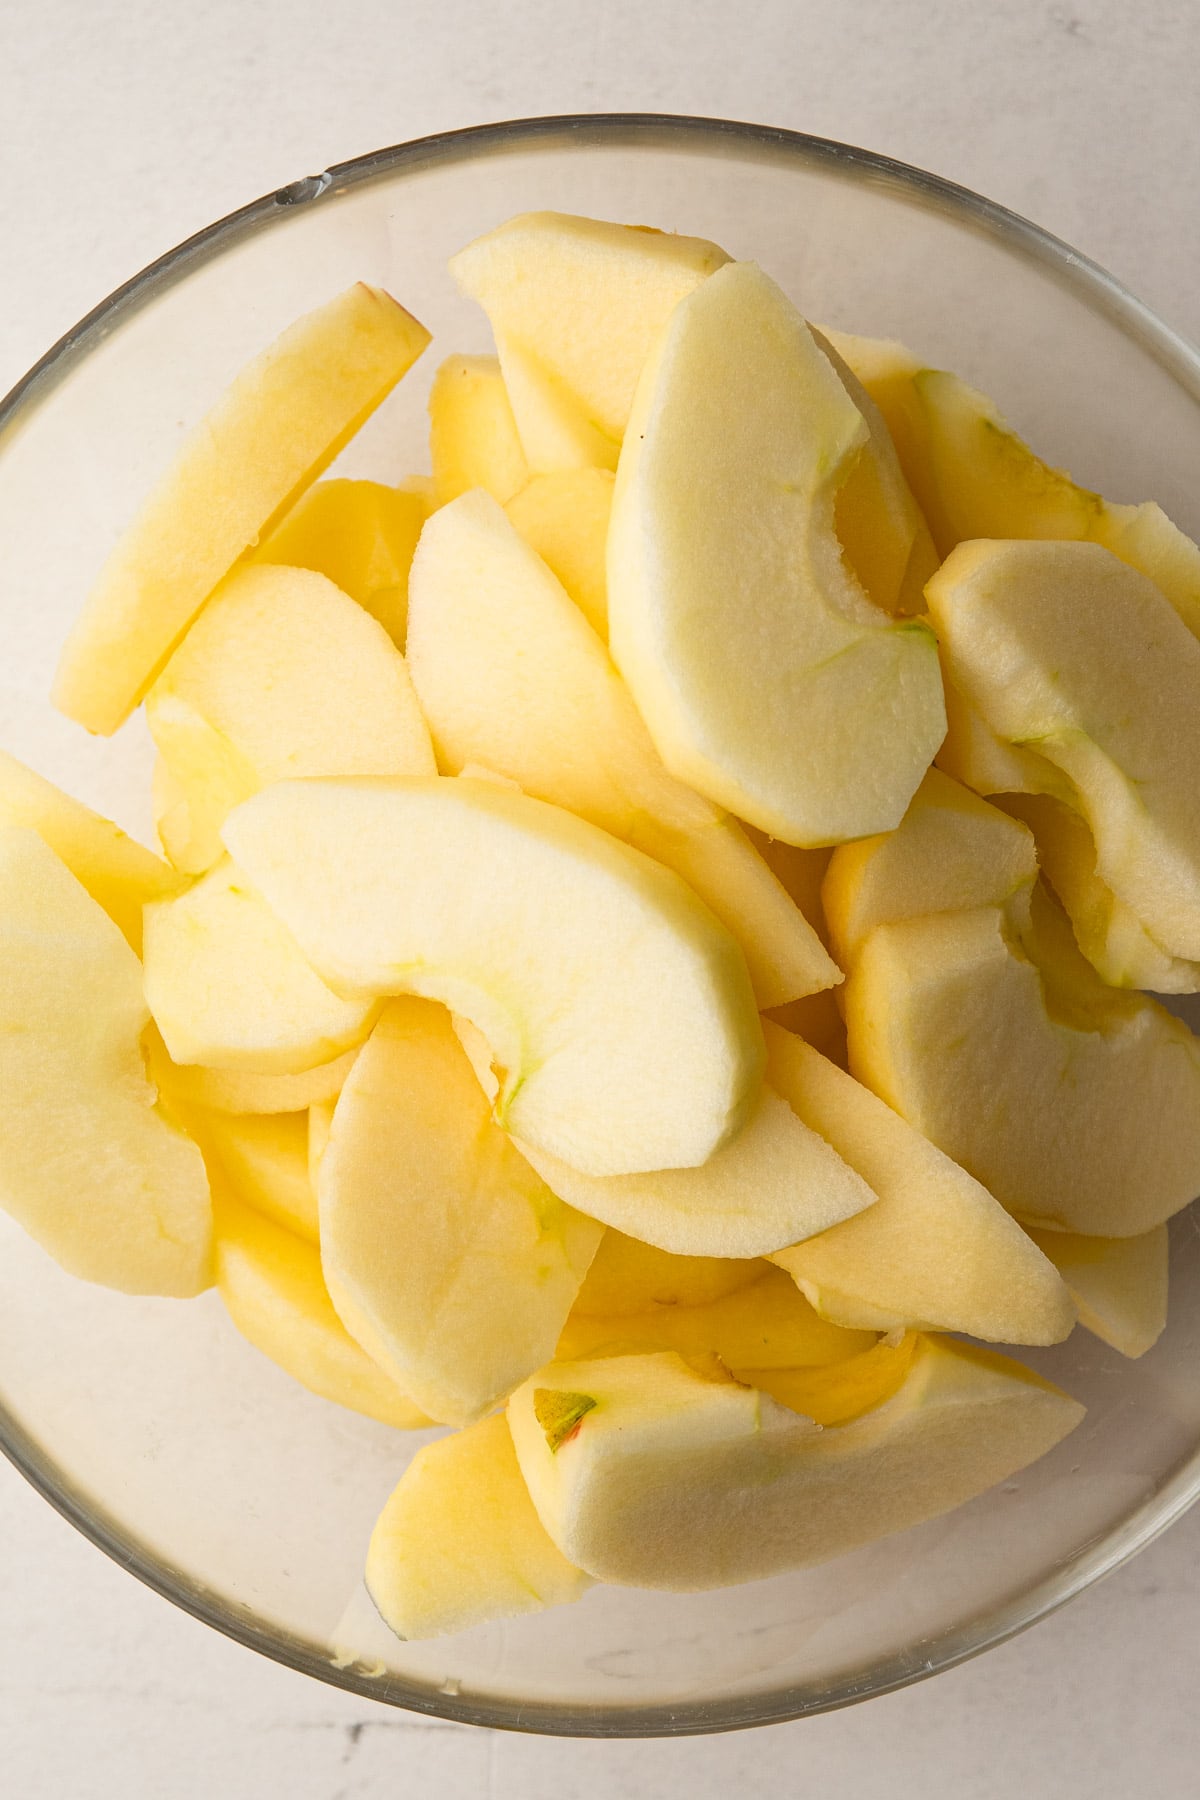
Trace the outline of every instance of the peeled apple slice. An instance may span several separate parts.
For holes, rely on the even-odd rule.
[[[549,1365],[533,1376],[509,1401],[508,1415],[518,1461],[543,1526],[566,1558],[599,1580],[676,1591],[712,1588],[818,1562],[950,1510],[1042,1456],[1075,1427],[1084,1408],[1010,1359],[951,1341],[922,1338],[908,1374],[892,1399],[845,1425],[823,1429],[751,1387],[704,1378],[671,1353]]]
[[[1090,1237],[1067,1233],[1031,1230],[1030,1234],[1061,1273],[1078,1308],[1080,1321],[1088,1330],[1127,1357],[1138,1358],[1147,1352],[1163,1332],[1167,1319],[1169,1248],[1167,1226],[1160,1226],[1140,1236],[1117,1239]]]
[[[267,1115],[237,1114],[193,1107],[186,1112],[186,1127],[203,1149],[207,1163],[216,1160],[237,1198],[289,1231],[316,1245],[319,1234],[316,1195],[308,1170],[308,1114],[303,1112]]]
[[[323,480],[310,488],[252,555],[255,563],[285,564],[321,573],[383,625],[396,647],[403,651],[406,625],[408,572],[418,538],[431,508],[425,495],[372,481],[338,479]]]
[[[326,1063],[293,1075],[267,1075],[244,1069],[223,1069],[172,1063],[156,1027],[152,1025],[142,1039],[149,1076],[170,1103],[204,1107],[236,1115],[274,1115],[301,1112],[311,1105],[335,1101],[358,1053],[358,1045]]]
[[[552,571],[602,641],[607,641],[607,538],[614,482],[613,474],[607,469],[586,468],[536,476],[505,507],[512,524]]]
[[[320,974],[340,991],[362,995],[408,992],[440,1000],[478,1026],[504,1075],[495,1116],[513,1135],[589,1174],[697,1166],[737,1132],[752,1110],[761,1087],[762,1037],[745,960],[733,940],[677,876],[571,814],[490,782],[457,778],[283,782],[245,802],[226,822],[225,838],[237,861]]]
[[[757,1259],[737,1259],[678,1257],[608,1227],[603,1237],[572,1310],[575,1314],[601,1317],[638,1312],[653,1306],[698,1306],[714,1301],[756,1281],[764,1273],[765,1264]]]
[[[500,1413],[420,1448],[382,1512],[372,1535],[366,1565],[366,1586],[385,1623],[404,1640],[435,1637],[577,1600],[591,1584],[590,1578],[571,1566],[555,1547],[540,1522],[520,1472],[505,1415]]]
[[[490,1119],[488,1105],[444,1009],[420,999],[391,1002],[356,1062],[339,1099],[317,1173],[322,1263],[335,1307],[354,1337],[429,1414],[445,1422],[467,1424],[492,1408],[551,1353],[599,1241],[602,1227],[559,1202]]]
[[[107,561],[64,649],[54,688],[55,705],[92,731],[109,735],[128,717],[218,582],[244,553],[266,535],[394,387],[429,342],[429,333],[383,290],[359,283],[289,327],[267,351],[247,365],[184,444]]]
[[[874,607],[844,564],[834,525],[834,495],[867,437],[866,423],[786,295],[753,264],[729,264],[678,304],[643,371],[617,478],[608,547],[609,626],[613,654],[670,772],[749,822],[790,843],[816,846],[896,826],[946,731],[937,643],[924,623],[893,620]]]
[[[0,1205],[71,1274],[127,1292],[188,1297],[211,1284],[212,1223],[208,1180],[199,1148],[159,1112],[143,1063],[139,1041],[149,1019],[142,993],[141,966],[117,927],[37,834],[19,827],[0,828]]]
[[[497,357],[452,355],[439,366],[430,396],[430,444],[433,479],[439,505],[443,505],[472,489],[483,488],[503,505],[528,483],[530,475]]]

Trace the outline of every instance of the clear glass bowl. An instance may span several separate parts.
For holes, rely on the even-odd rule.
[[[1181,1512],[1200,1490],[1200,1234],[1185,1216],[1172,1234],[1172,1322],[1157,1348],[1130,1364],[1080,1329],[1065,1346],[1028,1358],[1090,1405],[1085,1425],[1034,1469],[949,1516],[816,1569],[732,1590],[687,1597],[598,1588],[576,1607],[431,1643],[401,1644],[377,1620],[360,1581],[368,1532],[415,1442],[309,1396],[239,1339],[213,1294],[191,1303],[130,1299],[69,1280],[9,1223],[0,1227],[0,1440],[16,1466],[95,1543],[177,1604],[275,1659],[373,1699],[459,1720],[556,1733],[631,1735],[707,1731],[791,1718],[889,1690],[957,1662],[1030,1624],[1128,1557]],[[93,740],[52,712],[46,698],[61,638],[112,541],[183,435],[243,362],[288,322],[357,277],[387,286],[435,330],[438,350],[485,348],[485,323],[445,273],[449,253],[517,210],[547,207],[684,229],[765,264],[815,321],[898,338],[983,387],[1046,455],[1118,499],[1158,498],[1183,528],[1200,535],[1200,360],[1106,274],[1020,218],[943,181],[853,148],[773,130],[705,120],[588,116],[481,128],[389,149],[279,191],[194,237],[105,302],[30,373],[0,414],[0,617],[4,621],[0,742],[134,831],[148,832],[148,741],[136,721],[112,741]],[[397,478],[424,465],[424,405],[435,349],[346,455],[347,471]]]

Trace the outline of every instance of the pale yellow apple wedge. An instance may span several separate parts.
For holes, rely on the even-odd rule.
[[[183,881],[175,870],[111,823],[8,754],[0,751],[0,825],[33,829],[120,929],[135,954],[141,954],[143,906],[177,892]]]
[[[847,969],[876,925],[911,917],[988,905],[1005,906],[1018,922],[1028,917],[1030,894],[1039,869],[1033,836],[1023,824],[934,768],[929,770],[899,826],[891,833],[873,836],[835,849],[822,885],[823,908],[835,954]]]
[[[443,505],[475,487],[483,488],[503,505],[527,485],[530,475],[497,357],[457,355],[447,358],[437,370],[429,400],[431,462],[438,503]]]
[[[393,487],[375,481],[338,479],[323,480],[309,489],[253,554],[253,562],[293,565],[322,574],[379,621],[399,650],[403,650],[406,629],[408,572],[421,529],[432,508],[428,497],[420,492]]]
[[[366,1586],[385,1623],[404,1640],[430,1638],[576,1601],[591,1584],[591,1579],[568,1563],[545,1533],[521,1476],[506,1418],[500,1413],[422,1447],[407,1468],[374,1527],[367,1558]]]
[[[212,1282],[210,1189],[200,1150],[156,1108],[139,1045],[149,1017],[142,994],[141,966],[119,929],[36,832],[4,826],[0,836],[0,1205],[71,1274],[128,1292],[186,1297],[200,1292]]]
[[[768,1024],[769,1077],[809,1127],[821,1133],[877,1194],[876,1204],[853,1220],[772,1256],[825,1318],[850,1328],[887,1330],[908,1324],[961,1332],[996,1342],[1047,1344],[1066,1338],[1074,1322],[1074,1308],[1061,1278],[1036,1245],[979,1182],[944,1154],[873,1093],[794,1036]]]
[[[244,370],[191,435],[111,554],[64,649],[54,688],[55,704],[94,733],[113,732],[132,711],[215,587],[237,560],[272,528],[403,376],[429,341],[429,333],[385,292],[359,283],[293,325]]]
[[[852,1070],[927,1137],[977,1177],[1011,1212],[1035,1224],[1100,1236],[1133,1237],[1153,1229],[1200,1193],[1200,1048],[1187,1027],[1146,996],[1105,987],[1078,950],[1068,923],[1039,883],[1034,893],[1033,931],[1026,948],[1010,938],[1001,910],[991,907],[882,925],[867,940],[846,984],[846,1008]]]
[[[507,515],[522,537],[544,561],[602,640],[607,642],[607,537],[614,483],[613,473],[606,469],[586,468],[536,476],[506,504]]]
[[[322,1263],[334,1305],[352,1335],[430,1415],[448,1423],[467,1424],[489,1411],[552,1352],[598,1243],[602,1227],[558,1201],[491,1119],[486,1101],[444,1009],[424,1000],[404,998],[387,1007],[341,1092],[317,1173]]]
[[[703,1306],[754,1282],[762,1275],[766,1266],[760,1259],[736,1259],[678,1256],[651,1246],[612,1228],[606,1229],[573,1308],[573,1315],[607,1317],[640,1312],[656,1306]]]
[[[725,251],[705,240],[551,212],[520,214],[468,245],[451,259],[450,269],[462,291],[481,303],[491,323],[504,364],[506,343],[532,355],[593,425],[618,445],[626,428],[639,375],[656,335],[678,302],[728,260]],[[522,408],[510,382],[514,410],[524,433]]]
[[[202,1107],[235,1115],[275,1115],[297,1113],[313,1105],[335,1101],[358,1053],[359,1045],[326,1063],[293,1075],[264,1074],[245,1069],[221,1069],[195,1065],[177,1065],[171,1061],[156,1027],[151,1025],[142,1040],[148,1074],[170,1103]]]
[[[378,1008],[371,998],[343,998],[331,990],[309,964],[295,940],[239,869],[227,858],[182,895],[148,906],[145,916],[145,998],[173,1061],[268,1075],[296,1075],[330,1061],[364,1040]]]
[[[1085,1410],[1077,1402],[1007,1358],[945,1340],[921,1339],[907,1375],[892,1399],[846,1424],[825,1430],[753,1388],[704,1378],[671,1353],[549,1365],[531,1377],[509,1402],[508,1415],[518,1461],[543,1526],[564,1557],[600,1580],[678,1591],[712,1588],[818,1562],[948,1511],[1044,1455],[1076,1426]]]
[[[1096,843],[1096,872],[1171,957],[1200,960],[1200,754],[1200,646],[1154,583],[1098,545],[1083,543],[1026,543],[983,540],[959,546],[928,585],[927,596],[950,677],[1002,741],[1031,746],[1070,782]]]
[[[1131,1359],[1141,1357],[1157,1342],[1167,1323],[1169,1259],[1168,1228],[1163,1224],[1140,1236],[1112,1239],[1030,1228],[1031,1235],[1063,1275],[1078,1309],[1080,1323],[1104,1342]]]
[[[316,1245],[319,1235],[316,1193],[308,1172],[308,1114],[303,1112],[259,1115],[231,1113],[191,1106],[176,1095],[170,1104],[179,1111],[189,1133],[200,1144],[210,1167],[215,1160],[239,1199],[285,1229]]]
[[[923,1338],[921,1333],[895,1331],[870,1343],[868,1347],[835,1363],[784,1367],[741,1367],[731,1371],[741,1383],[762,1390],[781,1404],[824,1427],[845,1425],[892,1399],[907,1378]]]
[[[225,838],[236,860],[324,978],[338,989],[362,995],[407,992],[441,1000],[481,1030],[504,1077],[496,1108],[498,1121],[528,1143],[595,1175],[699,1165],[740,1130],[761,1092],[762,1037],[744,958],[730,935],[674,874],[571,814],[490,782],[449,778],[283,782],[245,802],[226,822]]]
[[[680,874],[737,938],[745,952],[760,1007],[774,1006],[836,983],[841,975],[805,918],[729,816],[668,775],[603,644],[551,572],[489,496],[477,490],[442,508],[425,529],[411,575],[408,653],[413,678],[443,769],[452,774],[475,762],[517,781],[525,791],[569,810],[629,842]]]
[[[925,623],[893,619],[872,604],[843,561],[834,523],[834,495],[869,434],[863,418],[787,297],[753,264],[728,264],[678,304],[643,371],[617,477],[608,545],[608,601],[611,650],[670,772],[772,835],[797,844],[831,843],[890,828],[898,822],[946,730],[936,643]]]
[[[323,575],[282,565],[239,569],[223,584],[147,695],[148,726],[175,784],[176,805],[159,819],[159,832],[174,863],[196,874],[210,867],[221,855],[220,827],[230,809],[263,787],[279,779],[325,775],[433,774],[433,751],[404,660],[381,625]]]
[[[322,1277],[320,1254],[314,1245],[247,1205],[218,1180],[214,1190],[217,1285],[233,1324],[247,1340],[309,1390],[337,1404],[401,1429],[419,1429],[431,1423],[349,1336],[334,1311]]]
[[[517,422],[522,452],[533,475],[597,469],[612,472],[618,459],[618,443],[591,420],[582,402],[553,370],[547,368],[536,353],[518,339],[496,331],[496,345],[505,388]]]

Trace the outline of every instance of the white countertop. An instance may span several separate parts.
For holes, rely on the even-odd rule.
[[[1200,174],[1195,81],[1200,62],[1200,8],[1186,0],[1006,0],[744,0],[740,8],[707,0],[608,0],[590,9],[562,0],[287,0],[211,0],[189,9],[149,0],[11,0],[0,11],[0,117],[7,179],[1,191],[0,391],[106,292],[162,250],[239,203],[302,174],[375,147],[444,128],[534,113],[638,109],[717,114],[781,124],[862,144],[948,175],[1026,213],[1111,268],[1180,330],[1200,339]],[[0,1471],[0,1788],[25,1800],[394,1799],[644,1800],[685,1790],[698,1800],[884,1790],[891,1800],[1002,1800],[1016,1793],[1032,1800],[1181,1800],[1196,1793],[1200,1743],[1200,1510],[1120,1573],[1030,1634],[936,1681],[837,1715],[719,1739],[606,1745],[539,1740],[423,1722],[318,1686],[225,1641],[147,1592],[77,1536],[4,1464]]]

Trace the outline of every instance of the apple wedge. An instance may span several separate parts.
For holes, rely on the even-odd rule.
[[[613,473],[606,469],[586,468],[536,476],[506,504],[507,514],[519,533],[551,570],[601,640],[607,643],[607,539],[614,483]]]
[[[419,1429],[431,1423],[346,1333],[325,1290],[318,1248],[239,1200],[218,1181],[214,1189],[217,1285],[231,1320],[241,1335],[310,1391],[341,1406],[402,1429]]]
[[[8,754],[0,750],[0,826],[33,829],[116,924],[136,955],[141,955],[143,906],[178,892],[183,883],[175,870],[111,823]]]
[[[316,1195],[308,1169],[308,1114],[304,1112],[260,1115],[231,1113],[196,1107],[173,1097],[172,1103],[204,1153],[207,1165],[218,1164],[237,1198],[288,1231],[317,1244],[319,1233]]]
[[[245,1069],[224,1069],[172,1063],[157,1028],[152,1023],[142,1041],[148,1075],[171,1107],[200,1107],[238,1116],[249,1115],[273,1116],[304,1111],[310,1106],[335,1101],[359,1051],[359,1045],[324,1064],[293,1075],[264,1074]]]
[[[521,214],[469,244],[451,259],[450,269],[462,291],[481,305],[489,318],[508,380],[507,346],[531,356],[587,421],[618,445],[628,422],[638,379],[655,337],[679,300],[728,260],[724,251],[705,240],[551,212]],[[510,381],[511,402],[524,438],[525,428],[520,393]]]
[[[1167,1226],[1163,1225],[1137,1237],[1111,1239],[1032,1229],[1030,1234],[1061,1273],[1077,1306],[1080,1322],[1096,1336],[1126,1356],[1135,1359],[1145,1354],[1161,1336],[1167,1321],[1169,1247]]]
[[[315,973],[292,936],[233,863],[226,859],[185,893],[145,909],[145,998],[173,1061],[271,1075],[296,1075],[333,1059],[366,1038],[378,1006],[369,998],[341,998]]]
[[[366,1560],[366,1587],[383,1620],[403,1640],[423,1639],[458,1632],[495,1620],[516,1617],[577,1600],[592,1584],[590,1578],[570,1565],[547,1536],[524,1484],[504,1414],[498,1414],[422,1447],[407,1468],[374,1527]]]
[[[148,1022],[138,961],[119,929],[36,832],[8,826],[0,828],[0,1022],[0,1205],[71,1274],[130,1293],[192,1296],[211,1284],[212,1227],[208,1180],[200,1150],[159,1111],[141,1059],[140,1037]]]
[[[944,1513],[1041,1457],[1073,1429],[1085,1410],[1076,1401],[1007,1358],[953,1342],[924,1338],[915,1349],[908,1374],[891,1400],[845,1425],[825,1429],[738,1382],[703,1378],[672,1353],[550,1365],[532,1376],[509,1402],[508,1415],[518,1461],[543,1527],[565,1558],[597,1579],[678,1592],[712,1588],[818,1562]]]
[[[555,577],[489,496],[477,490],[442,508],[425,529],[411,575],[408,650],[413,680],[444,771],[455,773],[476,762],[517,782],[528,793],[569,810],[623,839],[679,873],[737,938],[746,954],[760,1007],[776,1005],[836,983],[841,975],[809,924],[731,818],[668,775],[605,648]]]
[[[824,1427],[845,1425],[892,1399],[906,1380],[923,1337],[914,1331],[896,1332],[878,1339],[856,1353],[833,1364],[737,1369],[734,1377],[747,1386],[760,1389],[785,1406]]]
[[[246,802],[226,821],[225,838],[235,858],[321,975],[338,989],[361,995],[407,992],[443,1001],[482,1031],[504,1076],[495,1115],[514,1135],[591,1175],[699,1165],[736,1134],[759,1098],[763,1041],[744,958],[731,937],[677,876],[573,815],[488,781],[436,778],[283,782]]]
[[[788,843],[816,845],[862,836],[897,824],[944,735],[946,725],[936,642],[924,622],[892,619],[872,604],[843,562],[834,521],[835,494],[868,436],[866,423],[799,315],[778,287],[753,264],[728,264],[678,303],[642,374],[617,477],[608,545],[608,599],[611,649],[668,770],[744,819]]]
[[[1034,891],[1031,934],[1021,943],[1012,941],[1001,910],[991,907],[882,925],[868,938],[846,984],[846,1006],[852,1071],[935,1144],[974,1174],[1007,1209],[1031,1223],[1095,1236],[1131,1237],[1150,1231],[1200,1193],[1200,1048],[1187,1027],[1147,997],[1106,987],[1078,951],[1066,919],[1040,884]]]
[[[244,370],[190,437],[112,553],[66,644],[55,681],[54,704],[95,733],[112,733],[132,711],[211,593],[235,562],[276,524],[404,375],[429,341],[429,333],[385,292],[359,283],[293,325]]]
[[[770,1259],[786,1271],[824,1317],[843,1326],[886,1331],[906,1325],[961,1332],[995,1342],[1050,1344],[1067,1337],[1076,1318],[1069,1294],[1052,1264],[986,1189],[869,1090],[793,1035],[767,1024],[769,1078],[805,1122],[825,1139],[878,1195],[871,1209],[822,1235],[775,1253]]]
[[[437,501],[441,506],[474,488],[483,488],[502,505],[520,492],[531,478],[497,357],[454,355],[444,360],[436,373],[429,400],[431,461]]]
[[[403,651],[406,630],[408,573],[421,529],[432,508],[425,495],[366,480],[329,479],[312,486],[252,554],[254,563],[282,564],[321,573],[383,625],[396,647]]]
[[[192,873],[204,872],[221,856],[220,826],[231,808],[276,779],[324,775],[433,774],[435,765],[429,737],[404,660],[380,624],[322,575],[283,565],[238,569],[217,591],[146,697],[147,722],[180,799],[159,821],[159,833],[174,863]]]
[[[660,1307],[706,1305],[756,1281],[767,1266],[759,1259],[733,1259],[677,1256],[653,1247],[612,1228],[606,1228],[572,1310],[574,1315],[609,1317]]]
[[[1153,582],[1094,543],[982,542],[960,545],[928,585],[928,600],[950,677],[1002,741],[1031,746],[1071,783],[1095,841],[1097,873],[1170,956],[1200,960],[1200,792],[1193,772],[1200,766],[1200,645]]]
[[[355,1064],[338,1101],[318,1172],[321,1256],[333,1304],[354,1338],[430,1415],[446,1423],[466,1424],[488,1412],[552,1352],[598,1243],[602,1227],[557,1200],[497,1126],[444,1009],[415,998],[390,1003]]]

